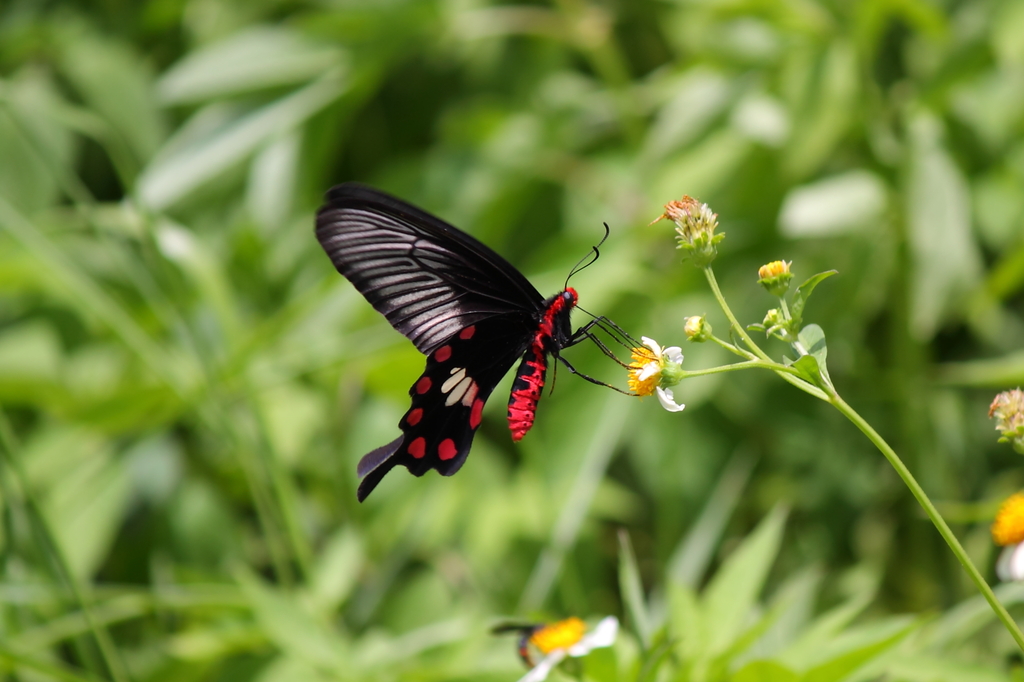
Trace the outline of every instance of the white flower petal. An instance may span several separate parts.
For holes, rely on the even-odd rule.
[[[643,367],[637,376],[637,380],[641,382],[661,372],[661,367],[659,363],[653,361],[644,365]]]
[[[521,682],[542,682],[547,678],[551,671],[556,666],[566,657],[566,651],[563,649],[556,649],[549,654],[518,681]]]
[[[568,650],[570,656],[577,657],[585,655],[595,648],[601,648],[613,646],[616,637],[619,625],[617,619],[613,616],[609,616],[601,620],[597,626],[577,643]]]
[[[641,340],[644,345],[651,349],[654,354],[656,358],[660,360],[662,356],[662,347],[654,340],[646,336],[642,336]]]
[[[678,404],[674,401],[674,396],[671,389],[665,389],[661,387],[656,387],[656,394],[659,401],[664,409],[670,412],[677,412],[682,411],[686,406]]]
[[[996,569],[997,576],[1004,582],[1017,581],[1024,581],[1024,542],[1005,546],[997,562]]]
[[[668,361],[678,365],[678,364],[682,364],[684,358],[680,347],[669,347],[664,349],[664,352],[667,357]]]

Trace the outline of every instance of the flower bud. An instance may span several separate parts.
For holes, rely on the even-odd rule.
[[[718,225],[717,216],[707,205],[689,196],[684,196],[681,200],[672,201],[665,205],[663,214],[651,223],[667,218],[676,224],[678,248],[684,251],[698,267],[707,267],[717,255],[717,244],[725,237],[724,233],[716,235],[714,232]]]
[[[782,297],[787,292],[792,276],[790,269],[791,262],[779,260],[764,265],[760,267],[758,272],[759,278],[758,282],[771,294],[778,297]]]
[[[785,319],[779,309],[774,309],[774,308],[767,311],[762,323],[769,333],[785,324]]]
[[[1024,391],[1018,388],[999,393],[990,405],[989,416],[996,419],[996,429],[1000,434],[999,442],[1010,442],[1018,453],[1024,454]]]
[[[707,321],[705,316],[691,316],[686,319],[684,327],[685,336],[692,342],[699,343],[704,342],[710,339],[712,334],[712,327]]]

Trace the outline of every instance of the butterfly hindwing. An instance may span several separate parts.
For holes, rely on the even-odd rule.
[[[360,462],[358,472],[362,479],[357,494],[359,501],[364,500],[389,470],[396,466],[403,465],[414,475],[421,476],[431,468],[448,477],[459,470],[469,453],[473,438],[480,423],[484,404],[496,385],[525,350],[523,341],[529,330],[512,318],[493,318],[465,327],[447,339],[428,355],[424,371],[410,389],[411,406],[398,424],[404,433],[400,438],[367,454]]]

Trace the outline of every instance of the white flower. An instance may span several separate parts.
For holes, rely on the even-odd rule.
[[[681,411],[685,408],[685,404],[679,404],[674,401],[674,395],[672,389],[663,388],[659,386],[656,389],[657,398],[664,409],[670,412],[677,412]]]
[[[586,655],[596,648],[610,647],[616,639],[619,624],[615,617],[609,616],[600,621],[594,629],[571,644],[567,641],[563,645],[545,652],[546,656],[524,676],[518,682],[542,682],[558,664],[568,656],[575,657],[581,657]]]
[[[1024,581],[1024,543],[1016,543],[1004,547],[997,561],[995,570],[998,578],[1002,581],[1006,582],[1019,581]]]

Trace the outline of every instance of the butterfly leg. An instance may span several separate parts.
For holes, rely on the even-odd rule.
[[[634,395],[634,394],[578,371],[570,362],[560,355],[556,355],[556,359],[560,362],[573,374],[591,383],[612,389],[626,395]]]

